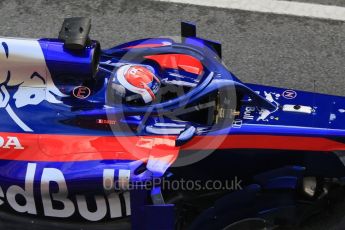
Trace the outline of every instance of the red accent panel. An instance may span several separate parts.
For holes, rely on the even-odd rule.
[[[72,161],[107,160],[141,160],[145,161],[150,157],[158,158],[164,160],[168,154],[171,156],[167,161],[175,160],[179,152],[179,148],[174,146],[176,137],[172,136],[140,136],[122,137],[108,136],[104,137],[94,136],[53,135],[47,134],[39,134],[5,133],[0,133],[0,137],[17,137],[21,145],[25,149],[16,149],[12,147],[8,149],[0,148],[0,159],[8,160],[37,161],[67,162]],[[157,151],[158,149],[163,151]]]
[[[156,61],[162,68],[164,68],[181,69],[188,72],[199,75],[203,70],[203,67],[200,61],[192,56],[183,54],[161,54],[159,55],[155,55],[145,56],[145,58]]]
[[[174,161],[179,154],[180,148],[175,147],[175,136],[146,136],[116,137],[82,136],[66,135],[7,133],[0,133],[0,136],[5,139],[8,137],[17,137],[21,145],[25,149],[15,149],[13,145],[9,148],[0,148],[0,159],[8,160],[39,161],[63,162],[76,161],[103,160],[141,160],[146,161],[149,157],[169,162]],[[195,137],[189,142],[181,147],[182,150],[223,149],[265,149],[298,150],[323,151],[345,150],[345,144],[324,138],[318,137],[275,136],[267,135],[227,135],[222,136],[199,136]]]
[[[183,145],[181,149],[185,150],[206,149],[270,149],[293,150],[327,151],[341,150],[345,150],[345,144],[343,143],[334,141],[326,138],[318,137],[310,137],[288,136],[259,135],[258,135],[225,135],[221,136],[198,136],[194,138],[189,142],[187,144]]]

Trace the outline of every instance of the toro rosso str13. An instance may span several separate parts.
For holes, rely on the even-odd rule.
[[[245,226],[249,229],[273,228],[282,225],[298,224],[336,198],[342,197],[345,169],[345,98],[280,88],[243,83],[221,63],[221,44],[197,37],[195,25],[182,22],[180,39],[154,38],[132,41],[109,49],[101,50],[99,43],[89,38],[90,20],[83,18],[65,19],[58,39],[42,39],[0,38],[0,206],[2,217],[30,226],[28,219],[47,227],[52,223],[59,223],[59,227],[88,223],[86,227],[115,226],[136,229],[235,229]],[[187,186],[180,186],[187,181]]]

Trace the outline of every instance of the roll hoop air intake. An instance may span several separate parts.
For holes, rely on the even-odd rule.
[[[98,69],[100,54],[100,45],[98,41],[91,40],[89,37],[89,33],[91,28],[91,20],[86,18],[68,18],[64,20],[58,39],[47,39],[41,40],[41,44],[45,43],[42,47],[45,51],[45,56],[48,67],[55,79],[68,79],[73,78],[77,80],[85,80],[95,78]]]

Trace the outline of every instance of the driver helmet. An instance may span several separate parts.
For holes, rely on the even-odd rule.
[[[155,76],[153,68],[149,66],[143,65],[137,65],[127,64],[120,67],[115,73],[112,84],[112,87],[115,92],[115,94],[121,96],[126,102],[141,103],[148,104],[155,100],[156,95],[160,88],[160,80]]]

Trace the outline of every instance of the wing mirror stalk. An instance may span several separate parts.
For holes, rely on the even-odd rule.
[[[193,138],[196,133],[196,128],[194,126],[190,126],[188,127],[180,133],[175,142],[176,147],[177,146],[181,146],[188,142]]]

